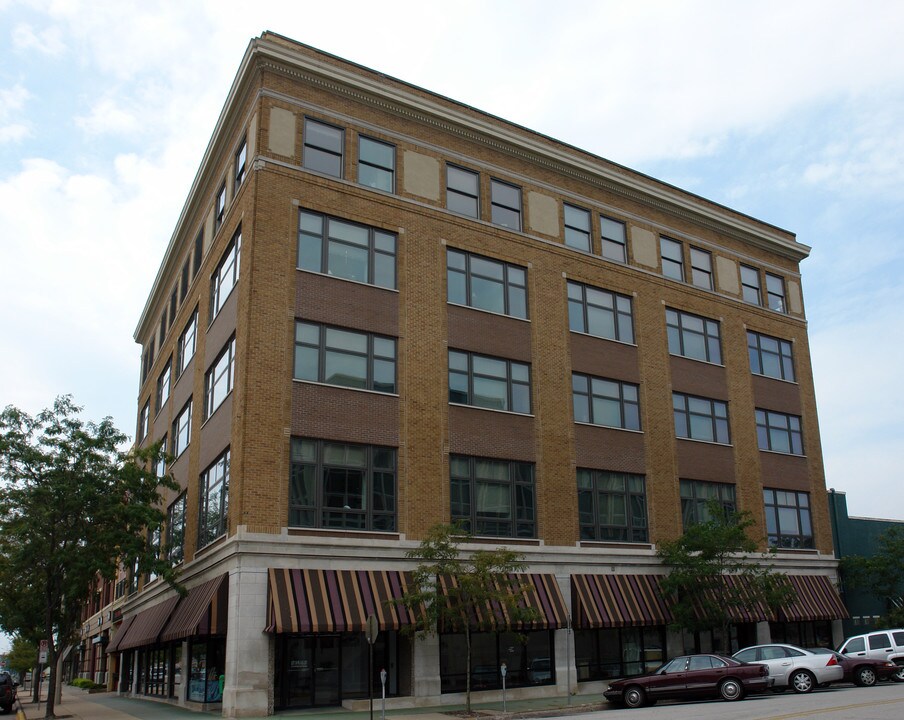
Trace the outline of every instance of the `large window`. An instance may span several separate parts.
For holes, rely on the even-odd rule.
[[[242,184],[246,175],[247,167],[247,138],[243,137],[236,152],[234,159],[234,195]]]
[[[344,130],[306,117],[304,127],[303,164],[305,168],[336,177],[343,177],[343,167]]]
[[[712,261],[711,253],[699,249],[691,246],[690,252],[692,284],[698,287],[710,290],[714,288],[713,280]]]
[[[601,231],[601,248],[603,257],[612,260],[622,263],[627,263],[627,251],[626,228],[625,223],[602,216],[600,217]]]
[[[392,233],[373,227],[357,224],[301,209],[299,216],[298,251],[297,268],[387,288],[396,288],[396,236]]]
[[[567,246],[587,252],[591,252],[591,239],[590,214],[587,210],[564,203],[564,241]]]
[[[139,415],[138,430],[138,442],[143,441],[148,435],[150,423],[150,401],[147,401],[142,408]]]
[[[215,462],[200,475],[199,521],[198,548],[203,547],[225,533],[228,527],[228,503],[230,460],[230,451],[228,448]]]
[[[505,687],[510,688],[554,684],[556,679],[553,634],[551,630],[527,630],[521,633],[511,632],[472,632],[470,636],[471,668],[470,686],[472,690],[500,689],[504,683],[500,671],[503,662],[506,666]],[[468,645],[464,633],[440,633],[439,638],[441,693],[465,692],[467,680]]]
[[[788,454],[803,455],[801,418],[797,416],[758,408],[755,412],[758,443],[759,449]]]
[[[300,321],[296,321],[294,379],[390,393],[396,392],[396,339]]]
[[[168,559],[175,564],[182,561],[184,557],[185,522],[186,502],[186,493],[183,492],[167,509],[167,523],[166,550]]]
[[[578,508],[581,540],[633,542],[647,542],[648,538],[645,492],[645,478],[641,475],[585,469],[577,469]]]
[[[211,278],[210,301],[210,321],[215,318],[238,281],[239,277],[241,245],[241,227],[238,227]]]
[[[456,455],[450,455],[451,520],[461,524],[465,530],[480,536],[536,538],[534,467],[532,463],[497,460]]]
[[[447,165],[447,172],[446,203],[449,210],[459,214],[474,218],[479,218],[479,174],[475,172],[451,165]]]
[[[156,394],[156,409],[158,413],[168,399],[170,394],[172,374],[172,361],[168,360],[163,370],[158,378]]]
[[[711,501],[716,501],[721,507],[724,513],[729,514],[734,513],[736,508],[735,486],[730,484],[687,480],[680,480],[680,491],[683,526],[686,530],[692,525],[713,520],[709,506]]]
[[[570,281],[567,283],[569,327],[573,331],[628,343],[634,343],[632,299],[627,296]]]
[[[447,250],[447,296],[448,302],[521,318],[527,318],[526,270],[522,267],[451,249]]]
[[[395,146],[362,136],[359,141],[358,183],[370,187],[389,192],[394,192],[395,156]]]
[[[784,281],[782,277],[768,273],[765,274],[766,282],[767,302],[769,308],[775,311],[783,313],[787,312]]]
[[[392,448],[351,444],[309,439],[293,438],[291,445],[291,469],[289,507],[289,525],[297,527],[314,527],[363,530],[396,531],[396,450]]]
[[[635,676],[655,669],[666,660],[666,626],[647,626],[641,627],[574,629],[574,646],[577,681],[583,682]]]
[[[632,430],[640,430],[639,389],[637,385],[614,380],[573,373],[572,380],[574,420],[578,422]]]
[[[760,278],[758,270],[750,266],[742,265],[740,267],[740,273],[742,289],[742,297],[744,301],[753,304],[760,305],[762,301],[761,298],[761,291]]]
[[[730,442],[727,404],[722,401],[692,396],[679,393],[673,393],[673,408],[676,436],[682,438],[727,444]]]
[[[531,403],[530,367],[524,363],[454,350],[449,350],[449,402],[520,413],[531,413]]]
[[[769,546],[784,548],[802,548],[809,549],[814,547],[814,543],[809,502],[809,493],[768,489],[764,490],[764,499],[768,540]]]
[[[205,420],[213,414],[233,389],[234,382],[235,354],[236,341],[234,335],[217,357],[205,376],[205,392],[204,415]]]
[[[779,339],[748,330],[747,335],[751,372],[757,374],[789,381],[795,381],[795,376],[792,349],[792,344],[788,341]]]
[[[666,308],[666,315],[669,353],[721,365],[720,330],[719,322],[674,309]]]
[[[491,219],[492,223],[517,231],[521,231],[521,189],[513,185],[494,179],[491,182]]]
[[[681,243],[675,240],[665,237],[660,237],[660,245],[662,265],[662,272],[665,277],[684,282],[684,268],[683,249]]]
[[[159,442],[160,442],[160,451],[156,459],[155,466],[155,473],[158,478],[164,478],[166,474],[168,459],[167,451],[168,449],[168,440],[167,435],[163,435]]]
[[[181,376],[195,352],[196,343],[198,311],[195,309],[178,340],[176,358],[177,376]]]
[[[191,433],[191,424],[192,400],[190,399],[177,416],[173,423],[172,430],[172,453],[174,458],[178,458],[187,447],[190,441]]]
[[[221,226],[225,218],[226,198],[226,184],[225,179],[217,192],[215,199],[214,218],[214,233],[216,233]]]

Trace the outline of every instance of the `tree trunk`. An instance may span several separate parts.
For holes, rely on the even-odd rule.
[[[48,720],[56,717],[54,712],[55,706],[55,689],[59,679],[55,661],[57,653],[52,636],[48,642],[48,660],[47,665],[51,670],[48,682],[47,699],[44,719]]]
[[[471,713],[471,641],[469,624],[466,621],[465,628],[465,633],[467,654],[466,671],[466,712],[469,716]]]
[[[32,702],[36,704],[40,701],[39,692],[40,664],[37,664],[32,671]]]

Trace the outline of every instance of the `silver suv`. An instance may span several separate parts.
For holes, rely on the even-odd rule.
[[[904,682],[904,629],[899,628],[872,632],[851,637],[844,641],[837,651],[851,657],[865,657],[893,662],[900,668],[892,676],[893,681]]]

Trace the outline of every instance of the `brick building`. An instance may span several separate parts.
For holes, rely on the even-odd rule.
[[[687,648],[709,648],[715,639],[668,631],[669,613],[658,592],[656,546],[699,517],[709,496],[753,514],[760,534],[779,549],[775,564],[799,587],[799,602],[777,617],[740,617],[725,645],[769,638],[829,643],[841,624],[799,265],[810,251],[793,234],[480,111],[267,32],[248,47],[148,297],[134,337],[143,347],[137,442],[166,441],[180,493],[167,498],[168,524],[150,539],[181,566],[186,599],[149,577],[121,602],[122,621],[108,646],[120,690],[197,704],[222,703],[224,716],[241,716],[290,707],[350,704],[368,696],[364,617],[378,615],[377,666],[388,670],[387,695],[397,705],[456,701],[464,685],[461,637],[452,633],[415,641],[400,631],[409,618],[384,602],[403,591],[412,562],[405,557],[434,523],[461,521],[475,534],[474,547],[509,545],[524,553],[543,620],[521,644],[505,628],[478,636],[473,684],[495,697],[500,662],[507,662],[510,694],[565,693],[567,686],[631,674]]]

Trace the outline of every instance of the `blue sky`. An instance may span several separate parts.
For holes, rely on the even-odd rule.
[[[796,233],[814,251],[802,267],[828,486],[847,492],[851,514],[904,519],[904,491],[898,459],[904,456],[903,386],[904,212],[904,2],[801,1],[541,2],[355,2],[333,3],[196,1],[0,0],[0,323],[0,405],[15,404],[33,413],[51,404],[56,394],[71,393],[93,419],[110,414],[124,431],[134,432],[140,355],[131,335],[248,40],[268,29],[488,111]]]

